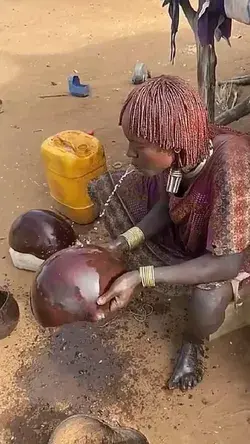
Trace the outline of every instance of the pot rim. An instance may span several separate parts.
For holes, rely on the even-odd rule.
[[[85,418],[100,421],[98,422],[108,425],[110,424],[95,416],[91,416],[86,414],[80,413],[79,414],[75,414],[70,416],[66,418],[58,424],[59,425],[55,428],[50,437],[48,444],[53,444],[53,439],[54,441],[57,432],[60,431],[63,426],[73,418]],[[131,431],[138,433],[145,441],[145,443],[148,442],[147,438],[139,431],[133,428],[129,427],[123,427],[119,426],[124,430]],[[119,427],[115,426],[117,427],[113,427],[114,431],[119,431]]]
[[[0,311],[2,311],[5,307],[5,306],[9,300],[11,296],[14,300],[15,300],[11,293],[9,292],[11,291],[5,290],[0,289],[0,294],[3,293],[7,294],[6,295],[6,298],[4,302],[0,307]]]
[[[58,424],[58,425],[54,430],[49,440],[48,444],[53,444],[53,439],[54,441],[57,432],[61,430],[61,429],[65,424],[66,423],[70,420],[74,418],[85,418],[98,419],[98,418],[87,416],[89,415],[81,414],[75,414],[66,418]]]

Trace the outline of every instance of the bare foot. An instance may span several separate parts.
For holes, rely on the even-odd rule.
[[[168,382],[168,388],[171,390],[179,388],[183,391],[194,388],[198,383],[202,381],[203,377],[203,370],[202,359],[204,355],[203,346],[188,342],[183,344],[179,352],[176,364],[172,375]]]

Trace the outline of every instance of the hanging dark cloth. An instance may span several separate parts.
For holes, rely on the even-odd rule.
[[[198,14],[198,19],[197,28],[199,40],[202,46],[210,45],[214,45],[214,37],[219,41],[222,38],[226,39],[229,44],[229,39],[231,35],[232,20],[226,17],[224,6],[224,0],[205,0],[200,12]],[[176,36],[179,26],[179,19],[181,0],[164,0],[162,6],[164,7],[168,5],[168,9],[171,20],[171,41],[170,60],[173,64],[176,54]]]

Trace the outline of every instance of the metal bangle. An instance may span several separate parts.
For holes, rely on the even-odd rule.
[[[155,277],[154,267],[152,266],[145,266],[139,268],[139,272],[141,279],[142,286],[145,288],[151,288],[156,286]]]
[[[120,235],[125,238],[128,244],[130,250],[134,249],[140,245],[145,241],[145,237],[143,231],[138,227],[133,227],[124,233]]]

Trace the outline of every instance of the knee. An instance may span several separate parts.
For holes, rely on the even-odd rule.
[[[207,337],[216,331],[217,331],[224,321],[225,317],[225,311],[232,298],[232,290],[230,284],[226,284],[219,288],[212,290],[204,290],[196,287],[190,299],[189,312],[189,320],[196,335],[203,338]]]

